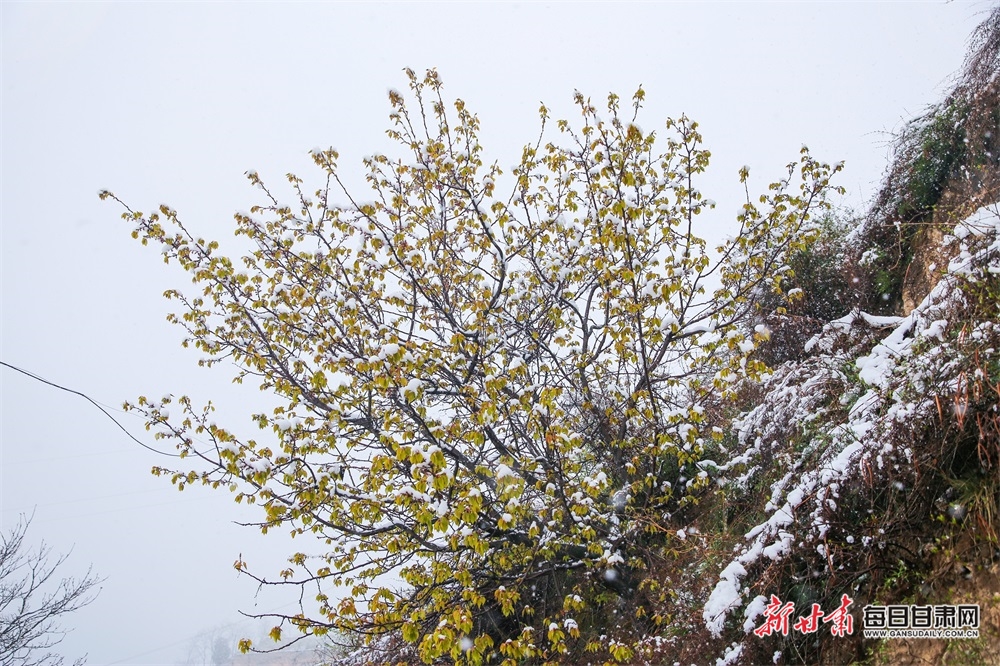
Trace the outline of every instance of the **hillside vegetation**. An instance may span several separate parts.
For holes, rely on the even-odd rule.
[[[774,370],[762,383],[747,384],[733,411],[714,471],[718,489],[701,503],[699,553],[692,553],[689,565],[713,574],[711,586],[699,587],[702,575],[691,576],[688,586],[693,599],[708,598],[700,614],[707,632],[692,621],[676,640],[678,660],[700,664],[710,643],[726,663],[911,663],[996,664],[1000,658],[1000,412],[1000,67],[1000,11],[995,10],[975,34],[965,68],[948,96],[901,130],[883,186],[867,215],[857,222],[829,219],[818,242],[792,260],[797,275],[786,287],[802,290],[802,300],[787,308],[764,308],[771,339],[757,351]],[[979,604],[982,610],[980,639],[865,641],[861,635],[862,610],[866,604]],[[815,632],[755,636],[772,594],[794,604],[793,622],[815,603],[828,614],[850,597],[855,625],[852,635],[834,636],[825,625]]]

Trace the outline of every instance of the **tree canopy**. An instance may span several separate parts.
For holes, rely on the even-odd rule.
[[[683,513],[710,484],[723,432],[711,415],[740,382],[765,370],[752,353],[769,331],[755,324],[761,296],[782,293],[790,255],[811,244],[840,166],[818,162],[806,150],[758,197],[748,191],[729,238],[713,249],[698,230],[715,204],[697,188],[710,159],[695,121],[667,119],[663,132],[645,132],[637,123],[645,92],[640,88],[627,103],[610,94],[603,110],[577,92],[578,121],[552,120],[546,106],[540,108],[542,131],[508,173],[487,159],[477,137],[480,121],[461,100],[446,104],[437,72],[408,72],[409,93],[389,92],[392,153],[364,159],[369,191],[364,199],[344,186],[335,149],[311,153],[324,181],[315,191],[291,173],[292,203],[283,203],[257,172],[247,173],[263,200],[235,218],[235,232],[253,248],[241,257],[225,256],[218,242],[195,236],[168,205],[148,215],[125,206],[133,236],[188,272],[197,288],[165,292],[179,307],[169,318],[187,331],[184,343],[202,351],[202,365],[233,362],[238,382],[252,381],[279,401],[273,412],[252,415],[261,437],[247,440],[212,421],[212,405],[196,406],[188,397],[138,398],[125,406],[144,415],[157,437],[174,442],[184,459],[176,469],[154,468],[180,487],[197,482],[230,489],[238,500],[262,505],[261,530],[280,528],[317,539],[273,576],[236,566],[262,582],[310,589],[297,613],[275,617],[275,639],[289,626],[303,633],[361,635],[386,662],[537,663],[621,662],[646,649],[668,617],[669,592],[650,574],[683,537]]]

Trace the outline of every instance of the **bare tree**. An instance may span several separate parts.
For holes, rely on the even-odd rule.
[[[62,641],[67,632],[60,624],[61,617],[92,603],[99,591],[98,585],[103,579],[94,576],[90,568],[82,578],[69,577],[57,578],[56,573],[68,557],[68,553],[53,558],[51,548],[43,541],[33,550],[24,540],[32,518],[22,515],[16,525],[7,533],[0,534],[0,635],[0,666],[57,666],[64,663],[64,658],[51,650]],[[86,658],[79,658],[73,664],[83,664]]]

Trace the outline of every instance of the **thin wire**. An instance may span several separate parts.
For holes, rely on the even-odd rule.
[[[102,412],[111,420],[131,439],[136,443],[148,450],[163,456],[180,458],[179,454],[170,453],[158,450],[142,442],[134,436],[126,429],[102,406],[87,395],[79,391],[66,387],[45,379],[33,373],[0,360],[0,365],[4,366],[45,384],[78,396],[82,397]]]

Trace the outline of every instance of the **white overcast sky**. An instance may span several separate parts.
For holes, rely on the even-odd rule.
[[[248,430],[247,414],[264,403],[259,397],[232,389],[225,373],[197,369],[197,354],[179,349],[180,331],[165,322],[164,288],[189,285],[185,277],[131,239],[115,205],[98,201],[97,190],[108,188],[142,211],[169,202],[196,233],[226,242],[233,212],[258,202],[242,174],[250,168],[276,184],[288,170],[307,178],[315,173],[307,152],[315,146],[336,146],[346,166],[385,146],[386,89],[406,86],[402,68],[438,67],[450,97],[461,97],[481,116],[486,153],[505,167],[517,161],[522,144],[535,138],[539,101],[567,116],[574,88],[601,100],[611,89],[627,97],[641,83],[648,93],[642,127],[661,128],[663,117],[686,113],[699,121],[714,161],[702,190],[720,203],[708,233],[727,233],[738,203],[737,169],[748,163],[757,183],[775,178],[805,142],[821,160],[846,160],[847,204],[863,208],[884,169],[890,134],[940,96],[961,64],[968,35],[991,5],[986,2],[658,2],[384,3],[2,2],[2,146],[0,359],[86,393],[112,408],[140,394],[184,393],[222,403],[221,422]],[[62,646],[70,658],[88,652],[90,664],[177,664],[198,632],[240,621],[236,609],[268,611],[292,600],[261,594],[231,568],[239,553],[254,566],[274,568],[297,546],[279,532],[262,537],[232,523],[252,516],[223,493],[194,488],[178,493],[148,471],[159,459],[128,440],[110,421],[81,399],[0,368],[0,529],[8,530],[22,513],[35,511],[30,537],[72,554],[65,572],[83,572],[90,563],[107,580],[97,601],[68,620],[75,629]],[[114,412],[127,428],[153,444],[136,418]]]

